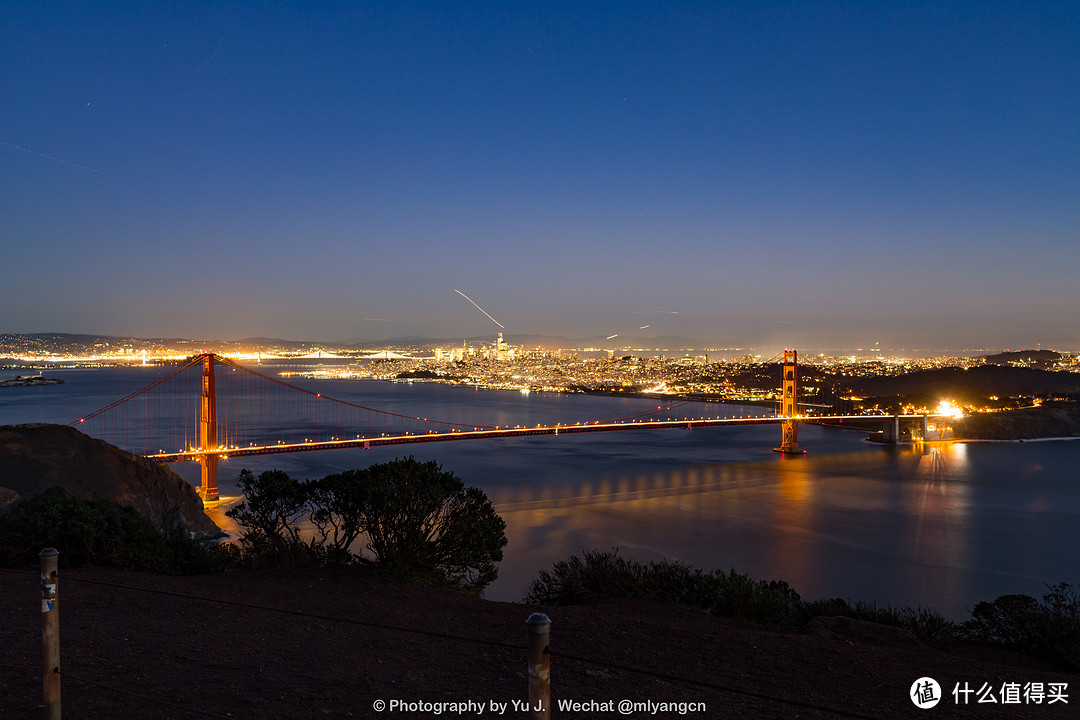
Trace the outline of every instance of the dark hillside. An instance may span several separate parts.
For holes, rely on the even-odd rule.
[[[44,424],[0,425],[0,513],[10,512],[23,503],[38,497],[51,488],[61,487],[74,497],[109,500],[134,508],[162,531],[182,530],[193,534],[196,539],[220,537],[222,532],[203,511],[202,502],[192,486],[166,466],[126,452],[103,441],[91,438],[70,427]]]
[[[1067,372],[1053,372],[1035,369],[993,365],[985,365],[969,368],[943,368],[887,377],[877,377],[853,380],[851,384],[857,393],[866,396],[880,397],[924,395],[929,396],[951,397],[959,401],[966,400],[974,401],[991,396],[1008,397],[1027,395],[1067,394],[1080,393],[1080,374]]]
[[[1050,367],[1062,360],[1062,355],[1056,351],[1046,350],[1026,350],[1022,351],[1005,352],[993,355],[988,355],[984,359],[987,364],[1005,365],[1014,363],[1040,367]]]
[[[1002,412],[969,414],[953,424],[958,437],[975,439],[1013,440],[1024,439],[1073,437],[1080,436],[1080,403],[1054,403],[1032,408],[1026,408]]]

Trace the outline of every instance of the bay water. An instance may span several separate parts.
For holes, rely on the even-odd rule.
[[[838,597],[894,605],[925,606],[961,620],[976,602],[1012,592],[1041,596],[1047,583],[1080,581],[1080,443],[1065,440],[1015,443],[944,442],[888,447],[866,442],[864,432],[806,425],[798,433],[806,457],[780,456],[772,450],[780,441],[777,425],[718,428],[672,429],[423,444],[229,459],[219,466],[219,486],[225,501],[210,512],[225,527],[224,509],[235,500],[238,471],[280,469],[303,480],[412,454],[420,461],[434,460],[488,494],[507,523],[508,543],[498,579],[484,594],[492,600],[519,600],[539,569],[585,550],[618,548],[623,555],[645,561],[671,558],[705,569],[735,569],[759,579],[785,579],[805,598]],[[328,396],[400,414],[467,423],[509,425],[604,420],[646,410],[655,400],[574,394],[534,393],[432,384],[354,380],[292,380],[296,384]],[[63,378],[65,384],[0,389],[0,423],[47,422],[66,424],[154,381],[173,368],[129,367],[54,370],[45,374]],[[761,409],[705,404],[684,407],[685,415],[756,415]],[[197,463],[172,465],[192,485],[200,483]]]

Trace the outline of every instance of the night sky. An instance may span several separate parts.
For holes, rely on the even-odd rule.
[[[497,326],[454,291],[464,291],[513,335],[683,337],[718,346],[1021,348],[1080,349],[1080,4],[1073,2],[622,2],[608,3],[220,3],[6,2],[0,25],[0,332],[75,332],[210,339],[266,336],[313,340],[374,340],[415,335],[457,338],[493,333]]]

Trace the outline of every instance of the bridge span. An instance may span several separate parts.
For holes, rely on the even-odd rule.
[[[710,417],[673,419],[664,415],[691,401],[682,399],[635,414],[606,420],[531,426],[503,426],[441,421],[404,415],[337,400],[260,373],[212,353],[205,353],[155,382],[70,424],[85,432],[102,437],[134,453],[161,462],[198,461],[202,467],[200,494],[206,501],[218,499],[216,472],[220,458],[465,440],[488,440],[535,436],[643,430],[708,428],[747,425],[781,425],[782,444],[774,450],[791,455],[804,454],[797,441],[798,424],[883,424],[885,442],[899,442],[902,424],[920,424],[925,438],[928,419],[938,415],[799,415],[796,351],[785,351],[779,414],[762,417]]]
[[[256,446],[220,446],[210,452],[222,458],[353,448],[360,448],[449,441],[493,439],[538,436],[553,436],[585,433],[665,429],[687,429],[747,425],[782,425],[791,421],[803,424],[841,424],[846,421],[872,424],[902,422],[923,422],[938,415],[881,415],[880,416],[850,415],[738,418],[724,418],[683,420],[577,423],[569,425],[495,427],[491,429],[467,431],[435,432],[338,440],[286,443]],[[208,452],[193,447],[187,451],[153,453],[145,456],[161,462],[200,461]]]

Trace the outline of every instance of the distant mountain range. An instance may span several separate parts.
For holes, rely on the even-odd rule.
[[[600,336],[580,338],[569,338],[560,336],[504,334],[503,340],[511,345],[532,348],[556,349],[560,348],[569,349],[599,348],[604,349],[638,348],[680,350],[692,351],[701,347],[700,341],[673,336],[643,337],[630,336],[611,338]],[[381,347],[385,346],[452,347],[460,346],[463,342],[473,345],[495,342],[496,334],[460,338],[399,337],[378,341],[373,341],[357,339],[345,341],[342,345],[360,348]]]
[[[1023,351],[1005,352],[986,356],[985,360],[988,364],[1005,365],[1023,365],[1035,367],[1049,367],[1062,360],[1062,355],[1056,351],[1046,350],[1025,350]]]
[[[308,348],[369,350],[390,348],[419,350],[460,346],[464,342],[471,346],[495,343],[496,334],[458,338],[436,338],[412,336],[390,338],[376,341],[363,339],[336,341],[291,340],[286,338],[254,337],[226,340],[159,337],[149,338],[69,333],[36,333],[30,334],[8,333],[0,335],[0,355],[25,354],[35,351],[56,353],[101,351],[119,346],[136,348],[165,347],[201,349],[207,347],[265,350],[270,348],[302,350]],[[570,338],[555,336],[507,334],[503,337],[508,344],[529,348],[562,349],[579,349],[592,348],[618,350],[629,348],[657,351],[691,352],[700,348],[700,343],[691,339],[672,336],[646,337],[631,336],[612,338],[602,337]]]
[[[388,349],[420,351],[460,346],[464,342],[472,347],[495,343],[496,333],[479,336],[441,338],[406,336],[375,340],[358,338],[336,341],[297,340],[259,336],[236,339],[199,339],[172,337],[139,338],[127,336],[69,333],[0,333],[0,357],[32,354],[36,352],[64,354],[99,354],[117,346],[133,348],[137,353],[143,349],[170,348],[194,353],[206,350],[230,351],[311,350],[377,350]],[[778,349],[749,346],[717,348],[703,345],[699,340],[676,336],[597,336],[574,338],[561,336],[504,334],[504,340],[511,345],[529,348],[580,350],[592,348],[618,352],[635,351],[677,353],[722,352],[732,354],[774,354]],[[1025,350],[996,354],[982,354],[988,363],[1035,366],[1047,366],[1059,359],[1061,354],[1051,350]],[[951,351],[943,349],[932,353],[924,350],[918,355],[943,354],[972,357],[980,356],[974,351]],[[853,350],[832,348],[825,351],[831,355],[850,354]],[[817,350],[801,349],[804,355]],[[874,354],[891,352],[874,349]]]

